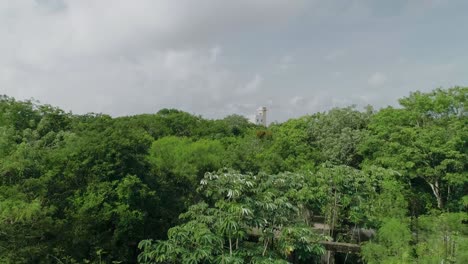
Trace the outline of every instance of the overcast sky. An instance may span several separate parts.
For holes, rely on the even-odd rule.
[[[353,104],[360,106],[369,104],[379,107],[396,104],[397,99],[415,90],[428,91],[434,88],[468,84],[468,0],[388,0],[374,1],[342,0],[164,0],[0,0],[0,93],[20,99],[32,98],[78,113],[101,112],[117,116],[156,112],[162,108],[177,108],[209,118],[218,118],[233,113],[251,116],[259,106],[267,106],[269,110],[269,121],[283,121],[288,118]]]

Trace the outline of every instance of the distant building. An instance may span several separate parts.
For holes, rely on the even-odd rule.
[[[257,109],[256,118],[256,124],[258,125],[262,125],[266,127],[267,125],[267,115],[266,117],[267,108],[265,107],[259,107],[261,108]]]

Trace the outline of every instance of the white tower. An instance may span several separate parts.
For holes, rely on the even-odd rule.
[[[256,120],[256,124],[258,125],[262,125],[266,127],[267,125],[267,119],[266,121],[267,115],[266,117],[267,108],[265,107],[261,107],[257,109]]]

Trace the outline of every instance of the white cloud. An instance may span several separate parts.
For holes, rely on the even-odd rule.
[[[335,61],[345,56],[346,55],[346,51],[342,49],[337,49],[339,50],[334,50],[326,55],[325,55],[324,59],[331,62]]]
[[[380,72],[376,72],[370,76],[368,80],[368,84],[375,87],[380,86],[382,86],[387,80],[387,76],[384,74]]]
[[[343,74],[343,72],[339,71],[334,71],[332,74],[333,77],[336,78],[340,78]]]
[[[242,87],[237,90],[237,93],[241,95],[245,95],[254,93],[258,91],[261,86],[263,81],[263,77],[261,75],[257,74],[255,74],[255,76],[246,84]]]
[[[218,58],[220,55],[222,51],[221,47],[218,45],[214,46],[210,51],[210,62],[215,63],[218,59]]]
[[[307,102],[305,98],[301,96],[295,96],[289,100],[290,104],[294,107],[299,107],[304,106]]]
[[[375,104],[386,105],[416,89],[429,89],[450,84],[466,85],[466,57],[463,52],[466,37],[458,25],[467,18],[455,4],[429,5],[444,8],[443,12],[437,15],[433,7],[424,8],[425,0],[418,0],[408,8],[421,13],[416,21],[412,12],[404,12],[405,4],[355,1],[348,3],[341,1],[240,0],[236,1],[202,0],[133,0],[26,0],[14,1],[0,0],[0,93],[23,99],[31,97],[79,113],[91,111],[122,115],[156,111],[163,107],[173,107],[210,117],[221,117],[229,113],[252,114],[260,105],[266,105],[271,111],[271,120],[284,120],[289,117],[328,109],[333,106],[364,101]],[[362,85],[362,75],[371,87],[383,87],[388,83],[390,70],[392,89],[370,89]],[[388,69],[388,73],[376,72],[372,74],[368,69],[376,69],[376,60],[380,69]],[[431,39],[453,39],[448,42],[435,42]],[[439,23],[422,23],[433,19]],[[434,31],[433,24],[442,30]]]
[[[287,70],[293,67],[294,65],[294,57],[290,55],[286,55],[282,57],[277,65],[281,70]]]
[[[221,116],[230,110],[226,105],[230,102],[245,103],[241,95],[256,93],[263,81],[263,77],[257,74],[245,84],[246,77],[232,69],[223,65],[220,61],[223,50],[216,40],[227,34],[231,37],[248,28],[268,27],[281,24],[302,10],[305,0],[293,2],[278,0],[246,0],[232,1],[202,0],[198,1],[144,0],[129,1],[123,0],[27,0],[23,1],[0,1],[0,56],[0,92],[23,99],[32,97],[80,113],[91,111],[121,115],[156,111],[162,107],[174,107],[211,116]],[[241,94],[235,92],[241,87]]]
[[[3,41],[9,46],[14,55],[39,62],[49,57],[125,53],[145,52],[149,48],[177,48],[195,45],[211,44],[213,38],[227,32],[234,32],[239,28],[244,28],[255,24],[268,26],[272,23],[277,23],[300,11],[303,1],[292,3],[288,1],[274,0],[269,1],[261,0],[244,0],[224,2],[213,0],[203,0],[199,1],[183,0],[178,1],[164,0],[157,1],[149,0],[138,0],[134,1],[120,0],[103,0],[99,1],[89,0],[62,0],[63,8],[54,12],[43,11],[51,5],[51,1],[40,1],[27,0],[23,1],[1,1],[0,6],[0,32],[8,34],[9,38]]]

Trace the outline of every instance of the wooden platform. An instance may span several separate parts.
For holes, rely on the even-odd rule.
[[[324,241],[319,242],[324,246],[327,251],[330,251],[344,253],[359,253],[361,248],[360,245],[357,244],[345,243],[338,242]]]

